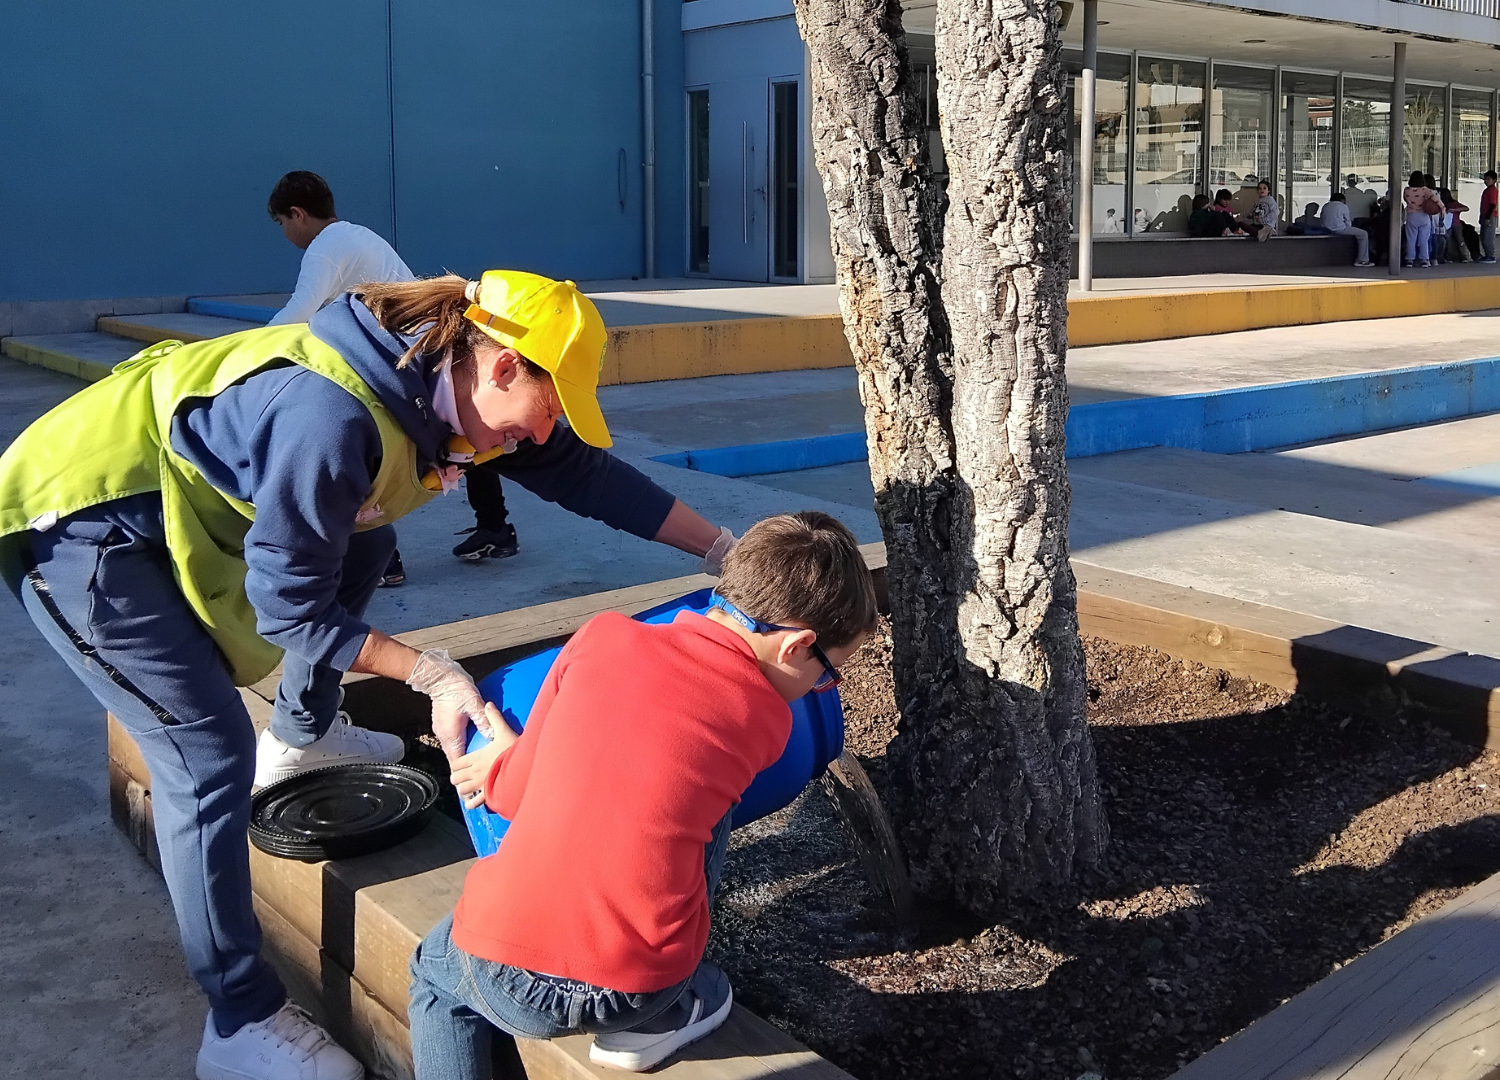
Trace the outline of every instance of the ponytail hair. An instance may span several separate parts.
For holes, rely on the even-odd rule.
[[[398,367],[406,367],[415,357],[423,355],[441,356],[451,349],[457,364],[470,356],[482,331],[463,315],[472,301],[466,293],[471,283],[460,275],[450,274],[408,282],[368,283],[359,286],[356,293],[384,329],[400,335],[421,335],[399,360]]]

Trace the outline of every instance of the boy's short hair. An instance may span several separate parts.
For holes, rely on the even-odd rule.
[[[878,611],[873,579],[851,531],[837,519],[817,510],[768,517],[754,524],[726,557],[716,592],[752,617],[768,623],[803,625],[815,632],[820,646],[836,648],[846,646],[875,627]]]
[[[1500,176],[1493,170],[1484,172],[1483,179],[1491,179],[1500,180]]]
[[[1336,192],[1330,195],[1330,201],[1332,201],[1343,203],[1348,202],[1343,192]]]
[[[334,198],[326,181],[316,173],[300,170],[287,173],[276,184],[268,201],[268,212],[272,218],[288,217],[293,207],[301,207],[311,218],[330,219],[336,217]]]

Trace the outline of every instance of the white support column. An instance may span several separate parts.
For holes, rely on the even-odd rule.
[[[1094,194],[1094,156],[1096,136],[1096,84],[1098,57],[1097,38],[1098,0],[1085,0],[1084,9],[1082,80],[1080,109],[1081,117],[1079,152],[1080,174],[1079,184],[1080,190],[1078,237],[1078,268],[1080,289],[1087,293],[1093,290]]]
[[[1342,190],[1344,183],[1342,172],[1342,155],[1343,117],[1345,86],[1345,75],[1341,70],[1336,79],[1335,106],[1333,117],[1333,130],[1331,152],[1331,195]]]
[[[1404,162],[1405,112],[1407,43],[1398,41],[1395,45],[1391,110],[1390,114],[1391,122],[1389,160],[1388,164],[1389,174],[1390,221],[1388,270],[1392,276],[1399,276],[1401,271],[1402,246],[1403,204],[1401,193],[1405,186],[1401,173]]]
[[[1273,112],[1275,117],[1270,147],[1270,173],[1269,180],[1273,197],[1283,191],[1283,166],[1281,151],[1281,143],[1284,137],[1287,144],[1286,158],[1289,163],[1292,158],[1291,149],[1292,133],[1289,128],[1289,119],[1283,98],[1283,69],[1278,65],[1273,72]],[[1292,220],[1290,190],[1283,195],[1283,224]]]
[[[1454,107],[1454,86],[1450,83],[1445,87],[1444,106],[1443,139],[1444,153],[1441,186],[1456,192],[1457,187],[1456,134],[1457,126]]]
[[[1132,50],[1130,61],[1130,74],[1127,86],[1127,111],[1126,148],[1127,166],[1125,172],[1125,185],[1122,229],[1125,234],[1134,236],[1134,212],[1136,162],[1139,53]]]
[[[1500,91],[1491,91],[1490,116],[1487,171],[1497,169],[1497,158],[1500,154],[1496,147],[1500,145]]]

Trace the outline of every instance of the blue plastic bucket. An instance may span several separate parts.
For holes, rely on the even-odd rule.
[[[743,826],[786,807],[843,752],[844,718],[837,690],[807,696],[791,704],[793,723],[787,745],[780,759],[755,777],[735,811],[734,826]],[[541,687],[561,648],[552,648],[501,667],[477,684],[486,700],[495,703],[513,730],[522,730]],[[482,806],[463,812],[476,851],[481,857],[495,852],[510,823]],[[636,615],[638,621],[657,624],[671,622],[679,611],[706,612],[711,592],[703,589]],[[487,744],[489,740],[472,728],[467,748],[471,752]]]

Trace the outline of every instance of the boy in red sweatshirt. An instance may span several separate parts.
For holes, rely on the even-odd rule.
[[[761,520],[730,550],[708,614],[680,613],[670,625],[646,625],[612,612],[595,617],[575,634],[554,663],[519,738],[492,712],[496,742],[453,763],[453,781],[466,801],[483,803],[512,822],[497,853],[474,864],[454,914],[436,927],[413,954],[410,1019],[417,1080],[489,1080],[493,1029],[532,1039],[593,1033],[592,1061],[642,1072],[715,1029],[730,1013],[732,995],[724,972],[702,959],[709,928],[710,901],[723,868],[733,807],[756,774],[780,758],[791,728],[790,701],[838,684],[837,668],[857,649],[876,621],[874,585],[852,534],[831,516],[811,511]]]

